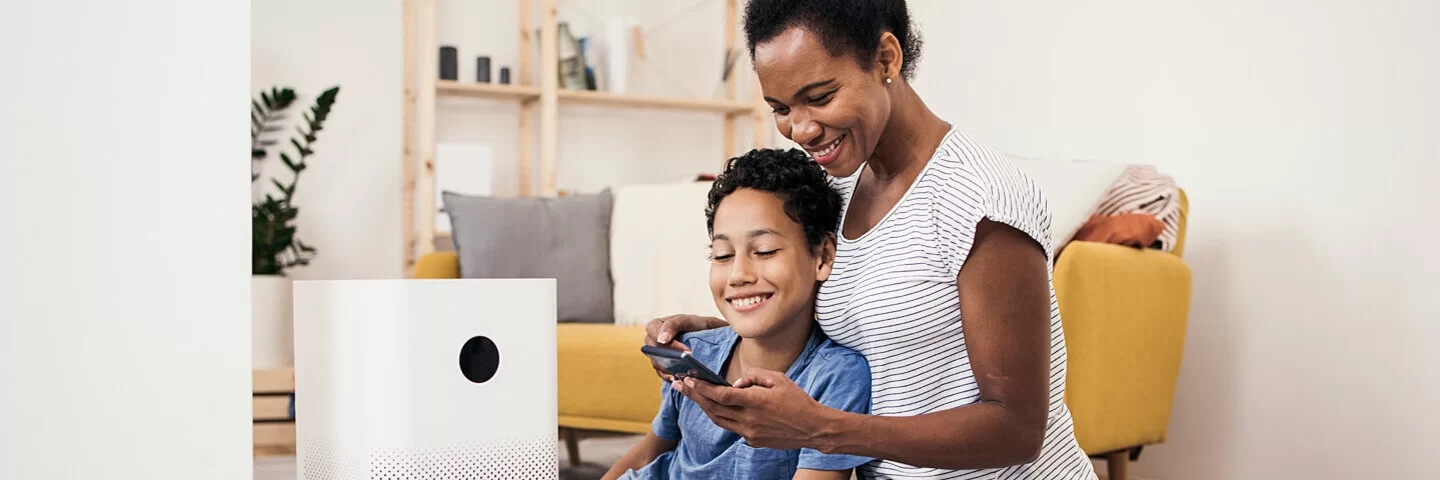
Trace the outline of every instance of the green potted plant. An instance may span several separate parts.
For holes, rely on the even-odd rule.
[[[294,128],[296,135],[283,144],[276,138],[289,121],[287,113],[297,100],[294,89],[273,87],[252,100],[251,184],[263,191],[273,186],[274,191],[264,193],[252,200],[252,366],[257,369],[274,368],[293,364],[293,326],[291,316],[291,280],[285,276],[287,269],[307,265],[318,251],[299,239],[295,223],[299,210],[293,200],[300,175],[307,168],[307,161],[314,153],[314,145],[340,90],[337,85],[321,93],[307,112],[302,113],[302,122]],[[278,157],[290,174],[287,182],[272,175],[269,183],[260,183],[262,168],[272,149],[278,152]]]

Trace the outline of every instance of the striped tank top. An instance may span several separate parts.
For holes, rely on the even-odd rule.
[[[872,229],[856,239],[838,238],[837,253],[830,278],[820,287],[816,308],[820,326],[833,340],[864,355],[872,368],[872,414],[887,416],[911,416],[975,404],[982,399],[970,364],[963,331],[956,279],[971,248],[977,223],[983,218],[1009,225],[1033,237],[1045,250],[1048,259],[1053,256],[1047,202],[1038,188],[1002,155],[952,128],[905,195]],[[1066,348],[1052,282],[1050,291],[1051,339],[1050,401],[1047,426],[1041,454],[1034,462],[1001,469],[979,470],[950,470],[916,467],[892,461],[876,460],[857,469],[860,478],[1017,479],[1094,479],[1093,467],[1074,439],[1072,416],[1063,402],[1066,376]],[[841,233],[859,174],[831,180],[843,199]]]

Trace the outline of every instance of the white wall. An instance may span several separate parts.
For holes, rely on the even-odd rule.
[[[311,265],[286,272],[294,279],[400,278],[402,266],[401,243],[403,76],[401,5],[399,1],[285,0],[252,0],[250,95],[274,86],[293,86],[301,99],[293,109],[295,120],[326,87],[341,86],[336,102],[299,182],[294,202],[299,208],[298,237],[319,250]],[[289,174],[274,151],[265,171],[289,183]],[[259,180],[270,191],[268,179]]]
[[[1184,360],[1167,444],[1146,449],[1134,472],[1147,478],[1424,478],[1432,475],[1440,397],[1432,355],[1440,346],[1434,240],[1440,233],[1435,196],[1440,178],[1440,123],[1440,3],[1423,0],[1351,1],[1223,0],[1193,1],[1110,0],[1074,3],[1027,0],[1000,2],[913,0],[927,43],[916,86],[936,111],[1005,151],[1026,155],[1098,158],[1156,165],[1184,185],[1193,203],[1187,259],[1194,272],[1194,296]]]
[[[5,219],[0,231],[0,412],[0,479],[242,479],[251,475],[250,453],[248,240],[244,150],[249,37],[247,3],[172,0],[86,1],[72,2],[4,2],[0,9],[7,26],[0,35],[0,128],[0,211]]]

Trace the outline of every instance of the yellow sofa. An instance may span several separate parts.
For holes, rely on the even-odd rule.
[[[1053,279],[1062,315],[1068,350],[1067,403],[1074,415],[1076,437],[1087,454],[1106,457],[1114,478],[1124,476],[1125,463],[1139,454],[1139,447],[1165,441],[1184,340],[1191,290],[1190,270],[1182,260],[1189,202],[1181,192],[1182,210],[1178,244],[1172,253],[1096,243],[1073,242],[1066,246],[1054,269]],[[559,425],[571,429],[645,433],[659,405],[659,382],[638,349],[643,342],[643,327],[563,323],[558,328]],[[454,252],[438,252],[422,257],[416,267],[415,278],[458,278],[458,258]],[[570,436],[572,458],[576,447]]]

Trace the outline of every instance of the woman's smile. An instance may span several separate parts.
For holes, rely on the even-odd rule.
[[[823,167],[831,164],[839,157],[842,152],[843,140],[847,138],[847,135],[841,134],[832,141],[825,144],[819,148],[814,148],[806,147],[807,152],[811,155],[814,160]]]

